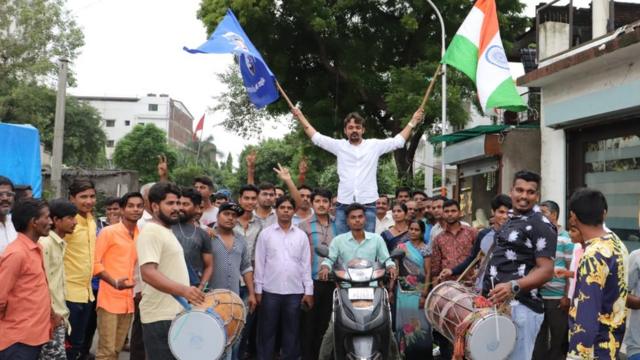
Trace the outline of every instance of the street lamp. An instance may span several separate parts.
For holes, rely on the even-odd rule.
[[[444,135],[446,131],[447,98],[446,77],[446,72],[447,66],[444,62],[441,67],[442,75],[442,112],[441,119],[442,135]],[[426,0],[435,12],[440,23],[441,27],[441,59],[444,58],[446,47],[446,35],[444,22],[440,12],[431,0]],[[444,160],[444,150],[446,143],[442,140],[441,145],[442,152],[441,157],[441,194],[445,196],[446,172],[446,166]]]

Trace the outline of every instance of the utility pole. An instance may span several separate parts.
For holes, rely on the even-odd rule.
[[[67,80],[68,60],[62,57],[59,62],[58,85],[56,100],[53,146],[52,154],[51,183],[56,199],[62,196],[62,166],[64,135],[65,111],[66,90]]]
[[[442,87],[441,91],[442,105],[441,125],[442,131],[442,135],[446,135],[447,119],[447,66],[444,62],[441,69],[442,77]],[[441,26],[441,59],[444,58],[446,51],[446,38],[445,25],[443,19],[439,10],[431,0],[426,0],[435,12]],[[444,161],[444,150],[447,142],[442,141],[441,144],[442,148],[441,161],[441,195],[446,196],[446,165]],[[429,147],[425,148],[429,150]]]

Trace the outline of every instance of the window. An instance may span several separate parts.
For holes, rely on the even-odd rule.
[[[635,117],[617,123],[609,122],[604,125],[588,128],[581,127],[579,131],[570,131],[568,136],[569,156],[567,163],[568,177],[570,182],[569,195],[577,188],[585,186],[597,189],[603,192],[607,200],[608,206],[606,225],[624,241],[629,251],[635,250],[640,247],[638,226],[640,219],[640,129],[639,118]]]
[[[148,104],[148,111],[158,111],[158,104]]]
[[[131,122],[130,120],[125,120],[125,126],[130,126]]]
[[[115,143],[115,141],[113,140],[107,140],[107,142],[106,146],[110,148],[114,147]]]
[[[144,127],[145,123],[143,122],[138,122],[139,125],[143,125]]]
[[[114,127],[115,125],[115,120],[106,120],[105,123],[106,123],[106,127]]]

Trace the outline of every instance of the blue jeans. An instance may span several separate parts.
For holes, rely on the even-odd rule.
[[[39,356],[41,351],[42,345],[36,346],[32,346],[21,343],[16,343],[11,345],[5,349],[0,351],[0,360],[37,360]]]
[[[347,222],[346,210],[349,204],[338,203],[336,206],[336,213],[335,220],[337,233],[336,235],[342,234],[350,231]],[[369,203],[367,204],[363,204],[365,207],[365,215],[366,219],[364,231],[373,233],[375,232],[376,210],[375,203]]]
[[[518,303],[511,306],[512,319],[516,326],[517,332],[516,344],[514,349],[509,358],[511,360],[531,359],[532,357],[536,339],[544,318],[544,314],[535,312],[522,304]]]
[[[635,354],[629,357],[628,356],[628,360],[640,360],[640,353],[636,354]]]
[[[87,335],[87,330],[92,312],[94,311],[94,302],[83,303],[79,303],[67,301],[66,304],[69,311],[69,322],[71,326],[71,333],[68,337],[70,347],[67,351],[67,359],[74,360],[83,354],[85,339]]]

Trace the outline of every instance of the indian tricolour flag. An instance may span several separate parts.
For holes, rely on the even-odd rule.
[[[513,111],[524,111],[527,107],[517,91],[509,70],[509,66],[500,35],[496,9],[495,0],[478,0],[450,43],[442,62],[451,65],[466,74],[475,82],[480,103],[485,113],[491,109],[500,108]]]

